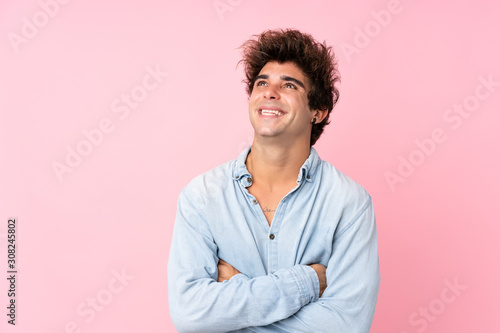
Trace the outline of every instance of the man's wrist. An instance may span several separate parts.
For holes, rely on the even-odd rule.
[[[302,300],[303,305],[313,302],[317,301],[319,298],[319,280],[316,271],[311,267],[307,265],[297,265],[290,269],[295,278],[300,292],[300,296]]]
[[[318,301],[320,294],[320,282],[318,274],[315,269],[308,265],[305,266],[307,267],[310,274],[311,278],[313,282],[312,284],[313,286],[313,292],[315,296],[315,299],[310,302]]]

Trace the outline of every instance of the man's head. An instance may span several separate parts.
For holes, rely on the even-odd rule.
[[[338,99],[339,93],[334,84],[340,79],[334,54],[331,48],[314,40],[310,35],[294,30],[268,30],[243,44],[243,60],[245,70],[247,89],[247,93],[251,96],[260,72],[268,62],[276,62],[280,64],[291,62],[297,66],[309,81],[310,90],[307,95],[309,109],[326,111],[324,119],[312,126],[310,146],[315,143],[322,133],[324,126],[328,124],[329,115]]]

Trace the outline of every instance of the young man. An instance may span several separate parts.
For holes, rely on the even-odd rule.
[[[253,143],[237,159],[222,165],[194,179],[180,194],[168,268],[169,301],[171,318],[179,332],[369,332],[375,309],[380,280],[375,219],[371,197],[362,187],[337,170],[330,163],[321,160],[312,146],[320,136],[339,95],[335,84],[339,79],[332,49],[295,30],[277,30],[265,32],[243,45],[250,120],[255,131]]]

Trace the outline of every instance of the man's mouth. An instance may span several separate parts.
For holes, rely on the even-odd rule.
[[[281,110],[277,109],[273,109],[262,107],[263,108],[259,108],[258,113],[264,116],[281,116],[285,114],[286,113]]]

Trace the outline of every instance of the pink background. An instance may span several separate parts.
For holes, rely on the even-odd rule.
[[[237,156],[252,140],[241,66],[235,67],[241,55],[237,47],[252,35],[269,28],[294,27],[335,46],[342,76],[341,96],[328,127],[316,147],[322,157],[365,187],[375,200],[382,281],[372,332],[500,332],[499,188],[500,73],[498,40],[500,8],[499,1],[377,1],[351,2],[206,0],[202,1],[69,1],[62,5],[53,0],[31,1],[7,0],[0,3],[0,133],[1,165],[0,184],[1,332],[175,332],[168,313],[166,268],[178,193],[195,176]],[[17,326],[7,325],[6,237],[8,217],[18,217]],[[58,177],[52,165],[64,165],[68,149],[79,149],[86,154]],[[122,95],[133,93],[139,101],[127,115],[123,104],[119,113],[112,112]],[[148,69],[163,72],[157,82],[147,77]],[[109,131],[101,136],[95,130],[104,121]],[[90,147],[83,131],[96,134]],[[462,115],[452,108],[464,104]],[[96,299],[98,311],[91,308],[92,299]],[[118,274],[125,274],[125,280],[116,280]],[[149,91],[142,87],[144,77]]]

